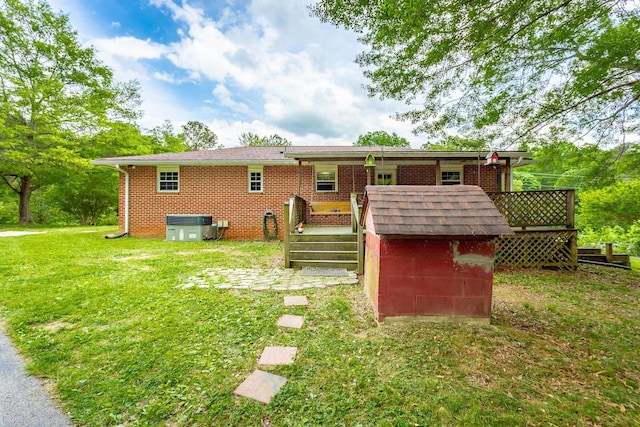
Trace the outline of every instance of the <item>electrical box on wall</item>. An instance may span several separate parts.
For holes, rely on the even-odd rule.
[[[220,220],[219,222],[218,220],[217,227],[220,228],[228,228],[229,226],[228,220]]]

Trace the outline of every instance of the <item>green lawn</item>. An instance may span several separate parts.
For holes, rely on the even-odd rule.
[[[187,278],[209,267],[276,267],[281,263],[282,247],[279,243],[225,241],[180,243],[130,238],[105,240],[109,228],[79,228],[75,229],[37,229],[45,234],[0,238],[0,316],[8,333],[28,360],[28,370],[47,382],[77,425],[325,426],[527,425],[640,426],[640,317],[639,308],[640,272],[580,266],[577,272],[526,270],[499,272],[494,281],[494,313],[489,327],[451,323],[389,323],[377,326],[359,285],[303,291],[310,299],[309,307],[284,308],[282,292],[180,288]],[[294,365],[264,369],[290,379],[268,406],[233,395],[233,391],[257,366],[257,360],[266,345],[299,346]],[[305,324],[302,330],[281,330],[274,323],[284,313],[305,315]]]

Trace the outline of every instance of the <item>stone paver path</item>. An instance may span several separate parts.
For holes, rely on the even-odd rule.
[[[259,370],[256,370],[234,390],[235,394],[253,399],[263,403],[268,404],[271,400],[271,399],[280,389],[287,382],[286,378]]]
[[[308,304],[308,300],[306,296],[285,296],[284,299],[284,305],[287,306],[307,306]]]
[[[304,319],[302,316],[298,316],[294,315],[284,314],[278,319],[277,324],[278,326],[285,327],[300,329],[304,323]]]
[[[293,363],[295,355],[297,354],[297,348],[295,347],[269,346],[264,349],[262,354],[257,365],[266,366],[285,365],[289,365]]]
[[[341,285],[355,285],[359,283],[355,272],[348,272],[345,276],[328,277],[303,275],[301,270],[289,269],[242,269],[210,268],[202,271],[196,275],[190,277],[177,287],[181,289],[195,288],[240,289],[248,289],[257,291],[264,290],[276,290],[291,291],[315,288],[323,288]]]

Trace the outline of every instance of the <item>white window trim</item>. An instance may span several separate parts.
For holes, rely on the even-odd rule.
[[[382,174],[387,174],[391,175],[391,183],[386,185],[397,185],[397,165],[385,165],[384,168],[376,168],[375,171],[375,181],[376,185],[385,185],[383,184],[378,184],[379,175]]]
[[[180,190],[180,170],[179,166],[165,166],[161,167],[157,167],[157,191],[161,193],[178,193]],[[178,187],[176,190],[161,190],[160,186],[161,182],[160,176],[162,172],[178,172],[178,181],[177,179]]]
[[[455,185],[463,185],[464,183],[464,165],[460,164],[458,165],[441,165],[440,172],[440,185],[445,185],[447,184],[443,184],[442,177],[442,173],[445,172],[459,172],[460,176],[460,183],[458,184],[452,184]]]
[[[248,169],[247,175],[248,179],[248,192],[253,193],[263,193],[264,191],[264,175],[263,166],[249,166]],[[251,178],[251,174],[256,172],[260,173],[260,190],[252,190],[251,186],[252,182]]]
[[[314,189],[316,193],[325,193],[338,192],[338,166],[334,164],[335,165],[316,165],[314,169]],[[335,175],[335,183],[334,190],[318,190],[318,182],[317,178],[319,172],[333,172]]]

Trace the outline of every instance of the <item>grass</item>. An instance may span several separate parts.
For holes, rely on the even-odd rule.
[[[377,327],[360,286],[301,291],[310,298],[310,307],[283,308],[281,292],[178,288],[187,278],[209,267],[271,268],[281,263],[282,247],[279,243],[225,241],[178,243],[132,238],[104,240],[109,228],[47,229],[45,234],[1,238],[0,320],[28,362],[28,370],[46,381],[76,425],[248,425],[294,426],[321,425],[371,426],[476,425],[483,426],[540,425],[640,425],[640,315],[638,311],[640,273],[583,266],[576,272],[521,270],[498,272],[495,277],[493,314],[490,327],[455,323],[389,322]],[[265,369],[290,379],[268,406],[233,395],[233,391],[256,367],[257,359],[266,345],[298,346],[295,364]],[[274,323],[284,313],[304,315],[306,325],[300,330],[280,330]]]

